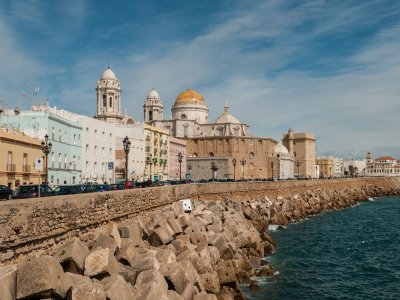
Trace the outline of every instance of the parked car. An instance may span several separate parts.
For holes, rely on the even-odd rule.
[[[13,190],[12,190],[6,186],[2,185],[0,185],[0,200],[4,199],[7,200],[11,200],[13,197]]]
[[[18,191],[16,197],[17,199],[28,198],[33,198],[38,197],[38,185],[23,185],[18,188]],[[43,184],[41,185],[40,186],[40,197],[42,197],[55,196],[56,194],[53,189],[51,189],[47,184]]]
[[[110,184],[109,186],[110,190],[121,190],[125,189],[125,184],[123,183],[117,183],[113,184]]]
[[[63,195],[76,194],[83,193],[83,190],[82,185],[78,184],[80,185],[62,185],[58,186],[53,190],[55,191],[57,195]]]

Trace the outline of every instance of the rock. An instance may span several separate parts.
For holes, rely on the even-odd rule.
[[[134,298],[134,295],[131,290],[130,287],[125,281],[122,276],[118,275],[113,275],[102,280],[101,283],[104,287],[104,291],[107,299],[112,300],[130,300]]]
[[[174,232],[176,234],[181,234],[183,231],[181,226],[178,220],[169,218],[167,222]]]
[[[118,229],[115,223],[113,222],[109,222],[109,223],[100,227],[96,229],[96,233],[103,233],[108,235],[114,238],[115,241],[118,248],[122,247],[121,246],[121,237],[119,233]]]
[[[200,274],[200,277],[203,285],[206,291],[210,293],[217,294],[220,290],[220,283],[218,274],[215,272],[210,273]]]
[[[172,290],[168,290],[167,293],[168,299],[171,300],[184,300],[182,296],[181,296],[176,292]]]
[[[17,282],[17,265],[10,265],[8,266],[4,266],[0,267],[0,299],[5,300],[11,300],[15,299]]]
[[[64,286],[66,291],[67,291],[72,287],[76,287],[82,284],[91,284],[92,282],[92,280],[88,277],[74,273],[66,272],[64,275]]]
[[[116,256],[117,260],[123,264],[126,265],[131,265],[133,260],[134,260],[134,257],[138,255],[138,253],[137,249],[134,244],[130,239],[122,238],[121,241],[121,248],[117,250]]]
[[[190,241],[192,244],[197,246],[202,245],[207,246],[208,242],[206,237],[203,233],[197,232],[190,234]]]
[[[263,266],[257,273],[257,276],[262,277],[266,277],[271,276],[275,273],[274,272],[271,266],[267,265]]]
[[[160,262],[160,265],[164,265],[176,262],[177,261],[176,256],[174,252],[168,249],[158,249],[155,255],[156,259]]]
[[[173,240],[173,238],[169,231],[165,228],[161,227],[159,227],[155,229],[149,237],[148,240],[150,244],[151,245],[157,247],[162,246],[160,245],[165,245],[169,243]]]
[[[137,279],[134,289],[134,294],[138,300],[146,299],[147,300],[157,299],[158,300],[168,300],[168,285],[163,275],[159,272],[155,270],[148,270],[140,273]]]
[[[194,295],[193,300],[218,300],[216,296],[217,295],[211,294],[200,294],[198,295]]]
[[[118,264],[116,259],[113,254],[108,248],[104,249],[97,250],[88,255],[85,260],[85,265],[84,272],[85,276],[93,277],[98,276],[108,276],[117,274],[118,270]]]
[[[92,283],[85,283],[72,287],[68,292],[66,299],[69,300],[106,300],[106,296],[103,290],[103,288],[99,283],[95,283],[91,282]]]
[[[118,274],[122,276],[126,282],[134,286],[135,284],[138,273],[138,272],[133,270],[130,266],[122,265],[124,264],[119,263],[118,266]]]
[[[116,242],[114,238],[111,236],[104,233],[99,233],[95,239],[94,239],[92,247],[92,251],[95,250],[100,249],[104,249],[108,248],[114,254],[116,251],[118,247]]]
[[[136,220],[130,220],[122,223],[118,228],[121,238],[129,238],[133,242],[135,246],[139,246],[140,245],[143,238],[143,233],[140,225],[138,221]]]
[[[155,255],[151,253],[149,253],[142,255],[138,255],[131,263],[131,265],[132,269],[138,273],[148,270],[157,270],[160,268],[160,264],[158,260],[156,259]]]
[[[17,277],[17,299],[21,299],[31,297],[41,298],[52,297],[57,297],[64,298],[66,295],[64,284],[64,273],[62,268],[57,259],[48,255],[35,258],[18,266]]]
[[[85,259],[89,254],[90,252],[86,245],[81,242],[78,238],[74,238],[69,241],[60,247],[56,250],[54,256],[59,262],[62,266],[65,272],[70,272],[80,274],[83,272]]]
[[[257,292],[261,291],[261,289],[259,285],[254,281],[252,281],[249,286],[249,289],[253,292]]]
[[[237,281],[235,271],[233,267],[228,265],[224,266],[222,266],[217,268],[217,271],[221,285],[228,284],[236,284]]]
[[[168,285],[162,273],[156,270],[148,270],[141,272],[138,276],[135,285],[136,286],[141,286],[151,284],[158,287],[162,290],[166,290],[168,289]]]
[[[168,289],[171,289],[175,291],[179,294],[182,294],[186,285],[188,282],[186,279],[184,269],[183,271],[182,265],[176,262],[174,263],[166,264],[160,268],[160,272],[164,277],[166,280],[168,284]]]

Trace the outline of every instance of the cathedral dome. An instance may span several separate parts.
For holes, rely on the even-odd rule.
[[[157,91],[153,88],[149,93],[147,97],[147,99],[156,99],[160,100],[160,97]]]
[[[235,117],[229,113],[229,108],[227,103],[226,101],[224,109],[224,113],[217,118],[215,122],[216,123],[226,123],[241,124],[241,122]]]
[[[204,99],[203,95],[196,91],[191,89],[187,89],[187,90],[183,92],[178,95],[175,101],[174,106],[186,105],[189,104],[202,105],[207,106],[207,105]]]
[[[109,79],[114,80],[119,80],[116,77],[115,73],[108,67],[103,73],[101,77],[101,80]]]
[[[284,156],[290,156],[288,149],[281,143],[279,141],[279,143],[275,145],[273,150],[275,155]]]

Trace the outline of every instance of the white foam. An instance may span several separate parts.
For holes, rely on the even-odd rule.
[[[371,197],[367,199],[370,201],[376,201]]]

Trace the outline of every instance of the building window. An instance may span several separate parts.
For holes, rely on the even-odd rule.
[[[97,162],[94,162],[94,172],[97,172]]]
[[[68,141],[67,138],[67,131],[65,131],[64,134],[64,139],[65,137],[64,141],[67,142]]]
[[[95,137],[95,140],[97,140],[97,131],[96,129],[94,133]]]
[[[105,133],[103,130],[102,135],[102,140],[104,143],[105,139]]]
[[[55,158],[54,152],[52,152],[51,155],[51,167],[54,168],[54,164]]]
[[[112,107],[112,97],[109,97],[109,106]]]
[[[112,148],[110,148],[109,151],[109,158],[112,158]]]
[[[97,156],[97,146],[95,146],[94,149],[94,156]]]
[[[62,164],[61,159],[61,153],[59,153],[58,158],[58,167],[61,168],[61,162]]]
[[[84,153],[89,154],[89,146],[90,145],[86,144],[86,152]]]
[[[103,101],[103,107],[106,107],[107,103],[106,102],[106,95],[104,94],[102,95]]]
[[[90,136],[89,135],[89,129],[90,128],[86,127],[86,137]]]
[[[68,168],[67,167],[67,156],[68,155],[64,154],[64,169]]]
[[[74,134],[73,139],[73,143],[76,144],[76,134]]]
[[[55,140],[55,129],[56,128],[52,127],[52,140]]]
[[[86,165],[85,169],[87,173],[89,170],[89,163],[87,160],[85,164]]]
[[[61,129],[60,129],[58,134],[59,138],[60,143],[62,140],[62,136]]]
[[[105,149],[106,148],[102,147],[102,157],[105,157]]]

